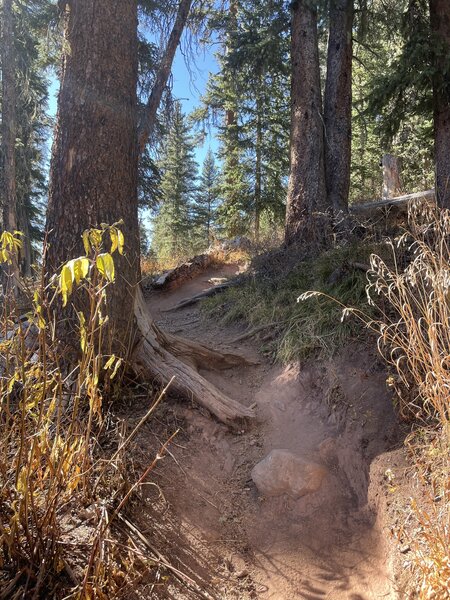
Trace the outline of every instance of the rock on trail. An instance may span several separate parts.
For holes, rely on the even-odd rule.
[[[260,493],[268,497],[274,497],[286,493],[293,498],[298,498],[316,491],[321,487],[323,479],[328,471],[320,465],[309,462],[302,458],[295,455],[287,450],[280,449],[276,449],[272,451],[252,469],[251,476]]]

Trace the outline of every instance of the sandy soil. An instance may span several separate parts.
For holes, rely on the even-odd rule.
[[[202,317],[198,305],[173,312],[162,312],[181,300],[208,287],[209,277],[229,277],[237,271],[235,266],[209,270],[176,290],[150,293],[148,302],[158,322],[163,328],[223,349],[233,350],[260,361],[256,366],[202,374],[225,392],[244,403],[256,406],[257,421],[241,432],[232,432],[190,403],[169,398],[159,412],[155,421],[143,429],[135,448],[136,466],[148,463],[149,456],[177,426],[181,430],[170,449],[170,455],[160,462],[151,485],[146,488],[144,501],[135,514],[136,521],[158,549],[193,582],[190,587],[179,584],[169,576],[142,591],[142,597],[182,599],[192,598],[284,600],[297,599],[368,600],[397,598],[387,544],[379,530],[379,523],[368,499],[370,465],[372,460],[394,444],[397,436],[396,421],[385,385],[385,375],[376,357],[360,347],[348,347],[332,360],[282,366],[268,364],[258,353],[258,340],[252,340],[233,346],[228,342],[242,331],[236,326],[224,327]],[[268,498],[260,495],[250,476],[252,468],[273,449],[287,449],[297,456],[326,467],[326,474],[320,490],[297,499],[284,495]],[[135,406],[129,419],[131,427],[146,410],[147,406]]]

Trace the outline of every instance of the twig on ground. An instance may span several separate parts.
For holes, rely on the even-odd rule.
[[[155,556],[159,563],[170,571],[180,580],[192,590],[192,591],[205,600],[213,600],[212,596],[203,592],[195,581],[185,573],[181,571],[170,563],[158,549],[154,547],[139,529],[125,517],[121,514],[118,514],[119,519],[136,535],[139,539]]]

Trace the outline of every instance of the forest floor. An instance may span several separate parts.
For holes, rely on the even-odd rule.
[[[203,315],[198,305],[167,313],[163,311],[183,299],[210,287],[209,279],[234,276],[238,266],[229,264],[206,271],[173,291],[148,293],[147,300],[156,320],[163,328],[220,349],[232,350],[258,361],[257,365],[201,374],[239,402],[256,407],[257,420],[234,433],[191,404],[171,398],[164,401],[153,420],[141,430],[132,455],[137,470],[141,470],[175,429],[181,428],[165,459],[159,462],[149,485],[145,486],[143,501],[132,508],[134,521],[151,542],[192,584],[184,586],[164,570],[159,581],[141,587],[140,598],[170,598],[259,599],[352,600],[393,599],[398,597],[383,511],[376,513],[377,501],[384,495],[386,460],[377,465],[377,457],[401,443],[391,400],[385,384],[386,375],[376,354],[356,344],[345,348],[332,359],[283,366],[271,364],[258,353],[258,342],[251,339],[234,345],[229,342],[243,331],[238,325],[223,326]],[[275,497],[262,497],[251,478],[251,469],[274,449],[285,449],[311,464],[321,466],[325,475],[318,490],[297,499],[285,494]],[[135,406],[127,409],[131,428],[149,407]]]

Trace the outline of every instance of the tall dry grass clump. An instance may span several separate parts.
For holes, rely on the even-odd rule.
[[[122,368],[123,359],[113,355],[105,356],[101,353],[102,333],[106,320],[104,316],[105,289],[114,282],[114,253],[123,250],[123,237],[118,224],[85,233],[86,254],[65,264],[48,285],[43,276],[30,300],[33,308],[25,315],[18,314],[13,293],[4,297],[1,319],[0,371],[0,598],[76,598],[82,600],[94,599],[131,598],[133,586],[156,563],[123,535],[119,536],[114,527],[126,503],[154,466],[152,462],[138,481],[128,481],[126,451],[137,429],[127,435],[123,424],[111,418],[106,423],[104,401],[111,395]],[[56,326],[51,317],[51,304],[60,298],[65,305],[76,287],[83,289],[87,299],[87,312],[78,314],[79,326],[74,335],[79,347],[78,359],[69,364],[61,355],[56,335]],[[14,241],[0,247],[0,260],[6,263],[21,241],[13,235]],[[139,428],[156,405],[149,396],[150,407]],[[108,252],[104,248],[105,235],[112,241]]]
[[[409,597],[424,600],[450,600],[450,212],[429,209],[425,212],[411,212],[409,219],[409,230],[397,240],[386,242],[391,251],[383,258],[376,254],[371,255],[367,277],[369,282],[366,289],[370,312],[347,306],[345,299],[317,291],[304,292],[298,300],[304,301],[320,296],[335,302],[343,309],[342,319],[349,315],[354,315],[377,335],[379,352],[391,368],[387,383],[394,388],[397,408],[402,419],[411,423],[411,432],[405,443],[410,458],[412,475],[411,488],[414,492],[404,523],[399,525],[397,533],[412,549],[407,562],[413,573],[410,583]]]
[[[393,266],[389,266],[378,256],[372,255],[368,291],[369,302],[376,305],[380,318],[369,325],[379,331],[379,351],[394,369],[388,381],[395,389],[399,412],[403,418],[414,421],[415,426],[405,442],[415,468],[415,478],[422,495],[412,500],[411,506],[416,525],[410,538],[410,545],[413,551],[412,567],[416,576],[415,593],[419,599],[450,599],[450,212],[433,210],[421,215],[410,215],[410,231],[404,234],[392,248]]]

